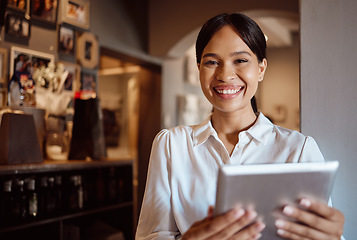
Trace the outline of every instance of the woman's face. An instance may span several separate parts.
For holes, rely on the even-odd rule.
[[[243,110],[252,110],[250,100],[255,94],[258,86],[258,82],[263,79],[265,70],[267,65],[266,59],[259,63],[257,57],[230,26],[224,26],[213,36],[203,51],[201,61],[198,65],[200,74],[201,87],[204,94],[216,110],[224,112],[235,112]]]

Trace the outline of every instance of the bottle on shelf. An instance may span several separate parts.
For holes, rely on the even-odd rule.
[[[82,179],[81,175],[72,175],[70,178],[70,189],[68,198],[69,202],[68,206],[69,208],[69,210],[82,210],[83,208],[83,194]]]
[[[56,211],[57,205],[57,200],[55,186],[55,178],[51,176],[52,177],[48,177],[48,185],[46,195],[47,202],[46,205],[46,213],[49,215],[54,215]]]
[[[40,184],[38,194],[38,206],[39,210],[38,210],[40,219],[41,218],[46,218],[47,216],[47,203],[48,183],[47,181],[48,177],[46,176],[41,176],[40,179]]]
[[[36,191],[35,184],[35,179],[33,178],[31,178],[27,180],[27,192],[28,210],[28,215],[30,220],[33,220],[37,218],[38,214],[38,195]]]
[[[27,197],[24,190],[24,180],[22,179],[15,179],[14,196],[14,201],[13,212],[15,220],[17,223],[21,223],[25,221],[27,216],[28,210],[27,212],[28,206],[27,201]]]
[[[13,213],[14,205],[13,207],[14,201],[14,197],[12,189],[13,181],[10,179],[6,180],[4,180],[3,184],[3,188],[1,200],[1,213],[0,226],[5,226],[10,225],[14,223],[14,218]]]

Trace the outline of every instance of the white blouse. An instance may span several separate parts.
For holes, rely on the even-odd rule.
[[[144,197],[136,235],[137,240],[146,239],[176,239],[186,232],[193,223],[206,217],[209,206],[214,206],[215,200],[217,176],[219,167],[226,164],[257,164],[280,163],[323,162],[324,159],[313,137],[306,137],[299,132],[286,129],[272,124],[261,112],[255,124],[247,130],[239,133],[239,140],[230,156],[223,143],[218,137],[217,133],[211,124],[210,117],[197,126],[180,126],[170,129],[164,129],[158,134],[153,142]]]

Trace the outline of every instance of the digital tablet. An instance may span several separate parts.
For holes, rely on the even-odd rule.
[[[339,165],[337,161],[332,162],[318,163],[296,163],[274,164],[252,165],[224,165],[219,170],[217,186],[216,201],[214,212],[215,215],[227,212],[239,203],[244,207],[252,206],[255,209],[259,216],[263,217],[266,227],[262,233],[262,239],[280,239],[276,232],[275,221],[278,216],[284,218],[281,213],[282,207],[287,204],[292,204],[297,206],[297,200],[302,197],[309,197],[327,203],[330,195],[337,170]]]

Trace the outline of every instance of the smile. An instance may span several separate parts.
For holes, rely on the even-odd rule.
[[[215,91],[220,94],[225,94],[230,95],[235,94],[242,90],[243,87],[241,87],[237,89],[219,89],[215,88]]]

